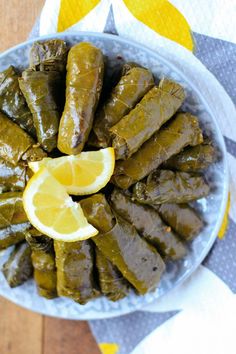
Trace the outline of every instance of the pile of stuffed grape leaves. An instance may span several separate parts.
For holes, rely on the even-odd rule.
[[[47,299],[53,299],[60,296],[68,298],[82,305],[100,296],[104,296],[111,301],[123,300],[132,290],[138,295],[143,295],[156,289],[163,275],[168,269],[167,264],[184,259],[192,242],[204,228],[205,222],[197,207],[196,201],[209,195],[211,190],[205,171],[218,159],[217,149],[202,127],[197,116],[182,109],[187,94],[180,84],[167,77],[156,78],[149,69],[141,66],[137,63],[124,63],[120,70],[107,76],[106,61],[102,51],[91,43],[81,42],[69,47],[65,41],[57,39],[34,42],[29,55],[29,66],[22,72],[11,65],[0,73],[0,250],[12,247],[11,253],[2,268],[3,275],[11,288],[18,286],[33,278],[39,295]],[[69,193],[90,225],[97,230],[97,234],[79,241],[56,240],[33,226],[24,207],[24,192],[33,177],[31,162],[39,163],[68,155],[73,160],[74,156],[82,156],[81,152],[95,151],[110,147],[114,152],[114,172],[107,184],[94,193]],[[48,218],[56,218],[55,211],[51,212],[45,199],[45,206],[48,210]],[[54,170],[53,179],[61,172]],[[70,170],[67,164],[66,174]]]

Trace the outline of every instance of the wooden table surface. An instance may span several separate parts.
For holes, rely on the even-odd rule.
[[[100,352],[86,321],[77,321],[61,320],[47,317],[31,312],[19,307],[0,297],[0,354],[99,354]],[[26,40],[29,33],[43,5],[44,0],[0,0],[0,52],[1,52],[21,42]]]

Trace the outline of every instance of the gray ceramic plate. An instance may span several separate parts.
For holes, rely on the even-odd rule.
[[[48,301],[38,296],[36,290],[34,282],[30,281],[15,289],[10,289],[0,271],[0,295],[28,309],[48,315],[70,319],[95,319],[116,316],[134,311],[162,296],[182,282],[194,271],[208,253],[214,242],[221,224],[226,204],[228,187],[228,175],[226,161],[226,152],[223,138],[216,123],[213,100],[206,100],[202,93],[210,79],[214,89],[215,99],[220,99],[217,89],[218,82],[203,68],[206,72],[205,80],[201,80],[197,66],[193,70],[192,66],[181,66],[181,60],[174,54],[170,57],[165,56],[165,52],[160,48],[161,55],[135,43],[123,39],[119,37],[105,34],[85,33],[65,33],[45,37],[40,39],[55,38],[61,38],[72,44],[82,41],[90,41],[100,48],[108,58],[109,71],[124,61],[134,61],[150,69],[156,77],[167,76],[179,82],[185,87],[187,94],[185,108],[198,116],[203,128],[212,138],[214,143],[219,148],[220,159],[207,172],[207,178],[212,187],[212,191],[209,197],[198,202],[197,207],[202,214],[206,224],[203,230],[190,246],[188,256],[181,261],[167,264],[167,270],[155,292],[142,296],[138,296],[132,293],[126,298],[116,303],[111,302],[102,297],[82,306],[68,299],[60,298]],[[4,69],[11,64],[22,69],[28,65],[28,54],[33,41],[28,41],[0,55],[0,71]],[[0,266],[2,265],[10,250],[0,253]]]

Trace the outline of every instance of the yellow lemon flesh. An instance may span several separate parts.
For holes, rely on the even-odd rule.
[[[96,235],[98,232],[93,226],[88,223],[84,215],[80,204],[73,201],[61,183],[49,172],[47,168],[41,167],[37,173],[30,179],[23,194],[23,205],[28,218],[32,225],[44,234],[54,239],[66,242],[70,242],[84,240]]]
[[[113,173],[115,164],[115,156],[113,148],[108,148],[95,151],[83,152],[78,155],[73,155],[56,158],[45,158],[38,162],[31,162],[29,165],[33,172],[37,172],[42,166],[46,167],[56,180],[64,186],[69,194],[76,195],[84,195],[96,193],[108,183]]]

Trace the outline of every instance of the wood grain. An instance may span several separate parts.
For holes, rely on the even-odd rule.
[[[26,40],[31,30],[36,19],[39,15],[42,7],[44,3],[44,0],[0,0],[0,52],[6,49]]]
[[[0,297],[0,354],[99,354],[100,352],[86,321],[68,321],[45,317],[34,313],[19,307]],[[1,52],[27,39],[35,21],[39,15],[44,2],[44,0],[0,0],[0,52]]]
[[[43,327],[43,316],[33,313],[15,305],[4,299],[0,297],[0,354],[40,354],[44,351],[42,349]]]
[[[95,341],[96,340],[91,337],[91,333],[87,322],[83,321],[75,321],[61,320],[48,317],[44,319],[44,338],[43,342],[44,354],[95,354],[99,354],[100,352],[97,345]]]

